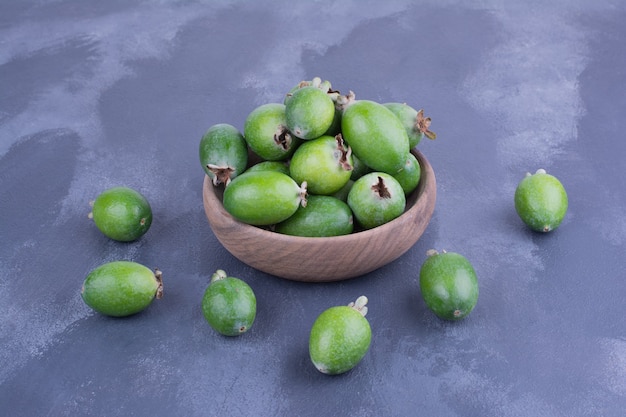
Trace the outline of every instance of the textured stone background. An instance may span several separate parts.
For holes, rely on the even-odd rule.
[[[0,3],[0,378],[0,414],[15,416],[174,416],[294,416],[623,416],[626,408],[626,326],[624,322],[626,231],[625,155],[626,61],[626,5],[610,0],[531,2],[464,1],[179,1],[6,1]],[[258,105],[279,100],[296,82],[316,76],[331,80],[335,88],[370,100],[406,102],[430,115],[439,139],[418,145],[434,167],[438,182],[438,201],[433,219],[422,239],[398,261],[355,280],[317,285],[290,282],[255,271],[228,254],[214,237],[204,215],[201,194],[203,175],[196,153],[200,137],[210,125],[224,121],[242,128],[246,115]],[[363,293],[369,297],[373,341],[368,356],[352,371],[336,378],[317,373],[308,359],[308,332],[316,316],[328,306],[347,303]],[[121,259],[132,260],[164,270],[165,297],[141,314],[123,320],[94,315],[83,303],[78,292],[87,272],[104,262]],[[418,291],[418,272],[429,248],[456,250],[471,260],[479,276],[481,296],[474,312],[460,323],[441,322],[425,308]],[[203,319],[199,303],[211,273],[219,267],[249,282],[257,294],[258,316],[252,331],[237,339],[218,337]],[[88,204],[99,192],[115,184],[137,188],[151,201],[155,220],[149,233],[133,244],[108,241],[87,218]],[[514,212],[512,193],[525,172],[543,168],[560,178],[569,193],[570,209],[560,229],[546,236],[528,232]]]

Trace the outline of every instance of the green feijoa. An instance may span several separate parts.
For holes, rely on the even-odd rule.
[[[310,86],[318,88],[330,96],[333,101],[337,101],[336,100],[340,93],[334,90],[333,91],[330,81],[326,80],[322,81],[321,77],[315,77],[311,80],[303,80],[293,87],[290,90],[285,96],[283,104],[286,105],[291,98],[294,92],[299,89],[305,87],[310,87]]]
[[[371,329],[369,323],[365,317],[367,313],[367,299],[364,295],[347,306],[336,306],[328,308],[317,317],[310,331],[309,344],[309,352],[312,363],[322,373],[332,375],[344,373],[354,368],[363,358],[369,349],[371,341]]]
[[[416,188],[419,183],[421,176],[421,168],[417,159],[412,153],[410,153],[406,163],[405,168],[393,176],[401,185],[406,195],[410,194]]]
[[[268,170],[280,172],[284,174],[289,175],[289,167],[287,163],[282,161],[261,161],[248,168],[247,172],[262,171],[266,171]]]
[[[374,171],[380,171],[394,175],[403,168],[410,150],[408,137],[403,125],[391,110],[379,103],[368,100],[354,100],[347,103],[342,116],[342,135],[357,157]]]
[[[123,317],[138,313],[148,307],[155,298],[161,298],[163,293],[162,275],[158,268],[154,271],[136,262],[124,261],[115,261],[101,265],[90,272],[84,281],[81,291],[82,298],[87,305],[97,312],[106,315],[116,317]]]
[[[228,336],[236,336],[244,333],[252,327],[256,316],[256,299],[253,289],[244,281],[235,277],[229,277],[224,270],[218,270],[211,276],[211,281],[204,293],[202,301],[202,308],[205,319],[214,330],[223,335]]]
[[[238,129],[231,125],[224,123],[220,123],[210,127],[201,139],[199,149],[200,162],[206,174],[211,178],[214,185],[227,184],[230,180],[243,172],[246,168],[248,161],[248,153],[247,144],[243,136]]]
[[[426,304],[438,317],[448,320],[458,320],[464,318],[473,310],[477,302],[479,291],[475,270],[467,258],[457,253],[451,252],[445,252],[439,253],[434,250],[429,250],[427,256],[420,270],[420,286],[421,294]]]
[[[304,142],[296,151],[290,161],[289,169],[291,177],[298,183],[307,182],[307,190],[312,194],[330,195],[336,192],[346,184],[351,177],[352,163],[351,151],[340,135],[335,136],[324,136]]]
[[[313,139],[321,136],[328,131],[332,124],[335,116],[335,104],[330,96],[319,88],[312,86],[308,86],[295,90],[286,104],[285,112],[287,127],[289,131],[299,138],[307,140]]]
[[[125,242],[133,241],[144,235],[149,229],[152,222],[152,212],[150,204],[144,196],[138,192],[128,187],[112,187],[100,193],[92,204],[92,209],[88,216],[93,220],[99,230],[108,237],[114,240]]]
[[[354,183],[354,182],[351,178],[342,188],[333,194],[331,195],[334,197],[344,202],[347,202],[347,197]]]
[[[352,155],[353,165],[353,169],[351,175],[351,180],[356,180],[362,176],[372,171],[372,169],[362,162],[358,156],[353,153]]]
[[[336,135],[341,133],[341,126],[342,110],[335,108],[335,112],[334,114],[333,121],[327,130],[324,134],[325,135],[332,136],[336,136]]]
[[[548,232],[557,228],[561,223],[567,211],[568,205],[568,196],[561,182],[555,177],[549,174],[543,169],[538,169],[535,174],[528,173],[525,178],[521,180],[516,189],[514,197],[515,208],[519,216],[526,225],[535,231],[544,232]]]
[[[285,110],[285,105],[278,103],[267,103],[257,107],[248,114],[244,124],[244,137],[251,150],[263,160],[272,161],[280,161],[288,159],[293,153],[302,140],[292,135],[287,129]]]
[[[369,229],[386,223],[400,216],[404,211],[406,203],[406,197],[401,185],[395,178],[388,174],[381,172],[371,172],[356,180],[348,194],[347,203],[351,209],[358,223],[366,229]]]
[[[399,119],[404,127],[409,139],[409,145],[411,149],[418,145],[421,140],[424,136],[432,140],[436,139],[436,134],[430,131],[429,127],[431,123],[431,118],[425,118],[423,109],[418,111],[405,103],[392,102],[383,104],[386,107],[394,113]]]
[[[242,222],[257,226],[272,225],[285,220],[295,213],[299,205],[306,205],[306,182],[300,186],[288,175],[275,171],[255,171],[251,172],[245,172],[230,182],[223,192],[223,207],[235,218]]]
[[[333,101],[335,103],[340,95],[338,91],[332,89],[331,83],[327,80],[323,81],[320,77],[316,77],[309,81],[304,80],[292,88],[285,96],[284,103],[286,105],[295,91],[301,88],[310,86],[317,87],[328,95]],[[342,112],[339,108],[335,107],[335,112],[333,120],[330,126],[324,134],[325,135],[335,136],[341,132],[341,118]]]
[[[291,217],[275,226],[275,231],[279,233],[290,235],[312,237],[326,237],[344,235],[352,233],[353,229],[353,218],[352,213],[348,205],[343,201],[331,196],[317,195],[309,195],[307,198],[307,203],[306,207],[299,207]]]

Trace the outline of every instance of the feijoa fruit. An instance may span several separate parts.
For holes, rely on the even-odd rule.
[[[406,163],[404,169],[399,172],[393,176],[401,185],[406,195],[410,194],[418,186],[421,176],[421,168],[417,159],[414,154],[411,153],[410,152]]]
[[[279,233],[297,236],[316,237],[326,237],[344,235],[352,233],[353,229],[353,217],[352,212],[347,204],[336,197],[321,195],[309,195],[307,198],[307,203],[305,207],[299,207],[295,213],[286,220],[276,225],[275,231]]]
[[[364,295],[347,306],[337,306],[327,309],[318,316],[311,329],[309,340],[309,352],[311,361],[318,370],[323,373],[333,375],[344,373],[352,369],[363,359],[369,348],[371,341],[371,329],[369,323],[365,317],[367,313],[367,299]]]
[[[134,241],[144,235],[149,229],[152,223],[152,210],[150,205],[146,198],[141,194],[133,189],[126,187],[112,187],[100,193],[92,204],[92,210],[88,216],[93,219],[97,227],[103,234],[112,239],[124,242]]]
[[[406,204],[406,197],[403,189],[400,183],[391,175],[381,172],[372,172],[363,176],[354,182],[348,194],[347,202],[359,224],[367,229],[382,225],[400,216],[404,211]]]
[[[467,316],[474,308],[477,302],[479,291],[476,273],[472,265],[467,258],[460,254],[452,252],[445,252],[440,253],[431,249],[420,270],[419,281],[421,294],[426,304],[438,317],[448,320],[459,320]]]
[[[313,86],[325,92],[333,101],[335,103],[340,94],[340,93],[332,88],[330,81],[326,80],[322,81],[321,77],[316,77],[311,80],[303,80],[295,86],[285,95],[284,104],[287,104],[293,95],[294,92],[300,88]],[[335,106],[335,112],[333,120],[329,128],[323,134],[325,135],[334,136],[340,133],[341,129],[341,119],[342,111]]]
[[[248,172],[259,171],[267,171],[267,170],[280,172],[284,174],[289,175],[289,167],[287,163],[283,161],[262,161],[253,165],[247,169]]]
[[[526,225],[534,231],[543,232],[549,232],[557,228],[563,220],[568,208],[568,197],[564,187],[560,181],[554,176],[547,174],[545,170],[540,169],[534,174],[528,173],[525,178],[521,180],[516,189],[514,197],[515,208],[519,216]]]
[[[347,197],[354,183],[354,182],[351,178],[342,188],[333,194],[331,195],[334,197],[342,201],[347,202]]]
[[[315,87],[321,90],[325,93],[329,95],[334,102],[340,93],[332,89],[331,81],[326,80],[322,81],[321,77],[315,77],[310,80],[303,80],[290,89],[288,93],[285,96],[283,103],[286,105],[296,91],[301,88],[308,87]]]
[[[300,205],[306,205],[307,187],[306,182],[300,186],[289,176],[280,172],[268,170],[245,172],[230,182],[223,192],[223,204],[226,211],[239,221],[257,226],[272,225],[285,220],[295,213]]]
[[[307,182],[307,191],[312,194],[327,195],[335,193],[347,183],[351,176],[352,164],[351,150],[344,142],[340,134],[335,137],[324,136],[304,142],[296,151],[290,161],[289,168],[291,177],[298,183]]]
[[[81,292],[82,298],[87,305],[97,312],[106,315],[116,317],[123,317],[138,313],[148,307],[155,298],[161,298],[163,293],[162,274],[157,268],[154,272],[145,266],[135,262],[127,261],[113,261],[102,265],[96,268],[89,273],[84,281]]]
[[[272,161],[280,161],[288,159],[293,153],[301,141],[289,132],[286,124],[285,105],[278,103],[267,103],[257,107],[249,113],[244,124],[244,137],[251,150],[263,160]]]
[[[229,277],[224,270],[218,270],[211,276],[211,281],[204,293],[202,301],[202,308],[205,319],[214,330],[223,335],[228,336],[235,336],[243,334],[251,328],[254,322],[256,315],[256,299],[255,294],[251,287],[244,281],[235,277]]]
[[[316,87],[312,86],[307,86],[295,90],[286,104],[285,112],[287,127],[289,131],[299,138],[307,140],[313,139],[322,136],[328,131],[332,124],[335,117],[335,104],[331,98],[327,93]]]
[[[243,136],[238,129],[231,125],[224,123],[220,123],[210,127],[201,139],[199,148],[200,162],[206,174],[211,178],[214,185],[227,184],[234,178],[245,170],[248,162],[248,151],[246,142]]]
[[[410,150],[409,145],[409,139],[403,125],[395,114],[382,104],[369,100],[348,100],[342,116],[342,133],[343,137],[354,153],[364,163],[375,171],[381,171],[392,175],[400,171],[404,167]]]
[[[352,156],[353,168],[351,174],[351,180],[355,181],[362,176],[372,171],[373,170],[364,163],[354,153],[350,156]]]
[[[422,138],[425,136],[431,139],[435,139],[437,135],[429,130],[431,119],[424,117],[424,110],[417,110],[405,103],[391,102],[393,103],[385,103],[384,106],[391,110],[399,119],[404,127],[409,139],[409,145],[411,149],[418,145]]]

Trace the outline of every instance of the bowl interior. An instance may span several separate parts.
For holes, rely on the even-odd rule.
[[[203,199],[205,211],[211,228],[222,245],[234,256],[251,267],[275,276],[298,281],[315,282],[333,281],[356,277],[372,271],[398,258],[414,245],[427,227],[434,210],[436,195],[436,179],[431,165],[421,152],[415,149],[411,152],[417,157],[421,167],[421,178],[418,187],[408,196],[405,212],[397,218],[385,224],[372,229],[357,231],[348,235],[332,237],[305,237],[285,235],[237,221],[223,207],[222,200],[223,188],[213,186],[209,178],[205,176],[203,187]]]

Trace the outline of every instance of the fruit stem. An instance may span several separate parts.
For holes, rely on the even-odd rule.
[[[328,94],[328,95],[335,103],[339,95],[339,91],[333,90],[331,84],[328,80],[322,81],[321,77],[314,77],[309,85],[311,85],[319,89]]]
[[[308,197],[307,190],[307,182],[303,181],[300,187],[299,193],[300,203],[301,207],[306,207],[307,203],[307,195]]]
[[[426,256],[429,257],[436,255],[439,253],[436,249],[430,249],[426,251]]]
[[[340,132],[335,137],[337,144],[337,150],[340,154],[338,162],[342,169],[346,171],[353,171],[353,166],[350,162],[350,157],[352,153],[352,150],[350,146],[346,146],[346,144]]]
[[[158,284],[158,285],[156,293],[156,299],[161,299],[163,296],[163,289],[162,272],[157,268],[155,268],[154,276]]]
[[[368,299],[366,296],[362,295],[355,300],[357,301],[351,302],[347,305],[359,312],[365,317],[368,311],[368,307],[365,305],[368,303]]]
[[[376,193],[379,198],[383,199],[387,199],[391,198],[391,195],[385,183],[383,178],[380,176],[378,176],[378,181],[376,184],[372,185],[371,189]]]
[[[235,172],[235,169],[229,166],[220,166],[212,164],[207,164],[207,168],[214,174],[212,181],[213,185],[216,186],[223,183],[226,187],[230,182],[232,173]]]
[[[214,275],[211,275],[211,282],[219,281],[221,279],[228,277],[228,276],[224,270],[223,269],[219,269],[212,274]]]
[[[329,98],[330,97],[335,103],[340,95],[340,92],[336,90],[333,90],[330,81],[326,80],[324,81],[319,77],[314,77],[311,81],[303,80],[298,83],[297,88],[302,88],[311,86],[319,89],[328,94]],[[286,94],[287,97],[291,97],[294,94],[290,92]]]
[[[356,101],[356,97],[354,92],[350,90],[348,94],[344,96],[340,95],[337,97],[336,102],[336,108],[341,111],[344,111],[345,109]]]
[[[415,123],[414,128],[418,131],[422,133],[428,138],[432,140],[436,139],[436,134],[429,130],[432,120],[430,117],[424,117],[424,110],[420,109],[417,114]]]
[[[285,126],[279,125],[273,137],[274,139],[274,143],[282,149],[282,150],[287,151],[291,146],[292,142],[292,138],[290,133]]]

